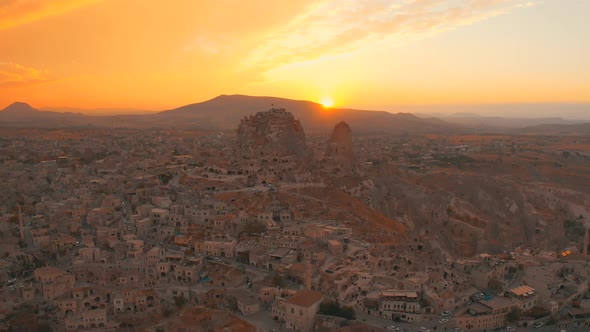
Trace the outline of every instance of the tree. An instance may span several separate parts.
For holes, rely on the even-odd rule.
[[[284,280],[282,276],[278,274],[274,274],[272,278],[272,284],[276,287],[277,287],[281,288],[285,286],[285,284]]]
[[[40,323],[37,329],[38,332],[53,332],[53,330],[51,326],[47,323]]]
[[[265,232],[266,231],[266,227],[263,223],[259,222],[253,222],[246,224],[243,229],[243,232],[252,234]]]
[[[332,316],[344,318],[352,320],[356,319],[356,315],[354,309],[348,306],[342,306],[336,301],[326,301],[320,304],[319,312],[320,314]]]
[[[235,297],[229,297],[227,300],[228,309],[235,312],[236,311],[238,311],[238,307],[237,300]]]
[[[488,286],[491,291],[497,294],[503,291],[504,283],[501,281],[495,278],[494,278],[489,281]]]
[[[550,314],[550,313],[546,308],[539,306],[534,306],[530,311],[530,316],[535,317],[533,318],[537,319],[551,315]]]
[[[513,323],[519,320],[521,315],[521,313],[519,309],[514,309],[506,315],[506,318],[508,322]]]
[[[165,308],[162,312],[162,315],[167,318],[168,317],[170,317],[174,311],[175,310],[173,310],[169,308]]]
[[[174,298],[175,304],[176,306],[180,308],[184,306],[186,304],[186,300],[183,296],[179,295]]]

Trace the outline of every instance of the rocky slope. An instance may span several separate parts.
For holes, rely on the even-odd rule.
[[[590,172],[582,171],[583,164],[572,163],[567,167],[573,171],[532,165],[515,157],[492,165],[477,163],[463,169],[438,169],[423,173],[406,172],[390,165],[384,166],[365,176],[371,179],[372,186],[365,186],[362,196],[365,200],[370,201],[373,208],[391,218],[403,222],[415,236],[422,236],[429,239],[447,251],[462,256],[469,256],[482,252],[498,252],[509,251],[519,246],[555,250],[562,250],[567,247],[575,248],[581,245],[583,225],[590,215]]]
[[[297,159],[303,159],[307,154],[304,129],[298,119],[297,121],[292,114],[283,109],[272,109],[265,112],[260,112],[253,116],[248,116],[241,121],[238,130],[237,136],[239,155],[243,158],[251,159],[266,158],[273,159],[277,157],[293,157]]]

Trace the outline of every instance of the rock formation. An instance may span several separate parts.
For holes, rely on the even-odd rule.
[[[352,145],[352,132],[348,124],[344,122],[340,122],[335,126],[330,138],[327,143],[327,146],[325,154],[325,159],[344,169],[351,169],[354,165],[354,157]]]
[[[264,112],[259,112],[255,115],[244,118],[241,122],[238,129],[238,152],[241,158],[252,159],[267,159],[271,160],[277,157],[292,157],[295,159],[303,159],[306,155],[306,147],[304,130],[299,121],[295,119],[293,115],[284,109],[274,109]]]

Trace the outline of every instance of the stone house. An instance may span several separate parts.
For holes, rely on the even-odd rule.
[[[322,294],[316,291],[304,290],[285,300],[285,326],[288,330],[303,331],[313,331],[314,320],[320,305],[324,298]]]

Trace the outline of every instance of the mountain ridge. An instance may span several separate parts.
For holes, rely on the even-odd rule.
[[[242,118],[272,108],[284,108],[300,120],[306,130],[329,132],[337,122],[344,121],[350,124],[356,132],[381,131],[404,133],[424,133],[428,132],[439,133],[460,129],[461,126],[449,124],[441,120],[433,118],[419,118],[412,114],[406,113],[391,113],[384,111],[375,111],[344,108],[327,108],[315,102],[275,97],[238,95],[221,95],[206,101],[187,105],[158,113],[154,115],[164,121],[176,121],[195,122],[202,121],[216,127],[226,129],[233,129]]]
[[[79,127],[165,128],[213,130],[235,130],[242,119],[250,115],[273,108],[284,108],[295,116],[308,132],[330,132],[334,125],[342,121],[347,122],[353,129],[355,133],[380,132],[403,134],[422,134],[431,133],[435,134],[476,132],[512,131],[516,132],[518,128],[499,125],[509,119],[498,117],[482,117],[474,121],[457,122],[447,118],[421,117],[408,112],[392,113],[385,111],[379,111],[345,108],[328,108],[316,102],[268,96],[251,96],[239,94],[223,94],[207,100],[149,114],[89,115],[79,113],[39,110],[24,102],[15,102],[0,111],[0,126],[56,128]],[[542,118],[530,123],[523,123],[519,128],[524,128],[533,125],[546,124]],[[481,125],[486,118],[504,119],[495,123],[497,127],[492,124]],[[568,127],[561,127],[559,133],[566,132]],[[556,123],[563,124],[560,120]]]

